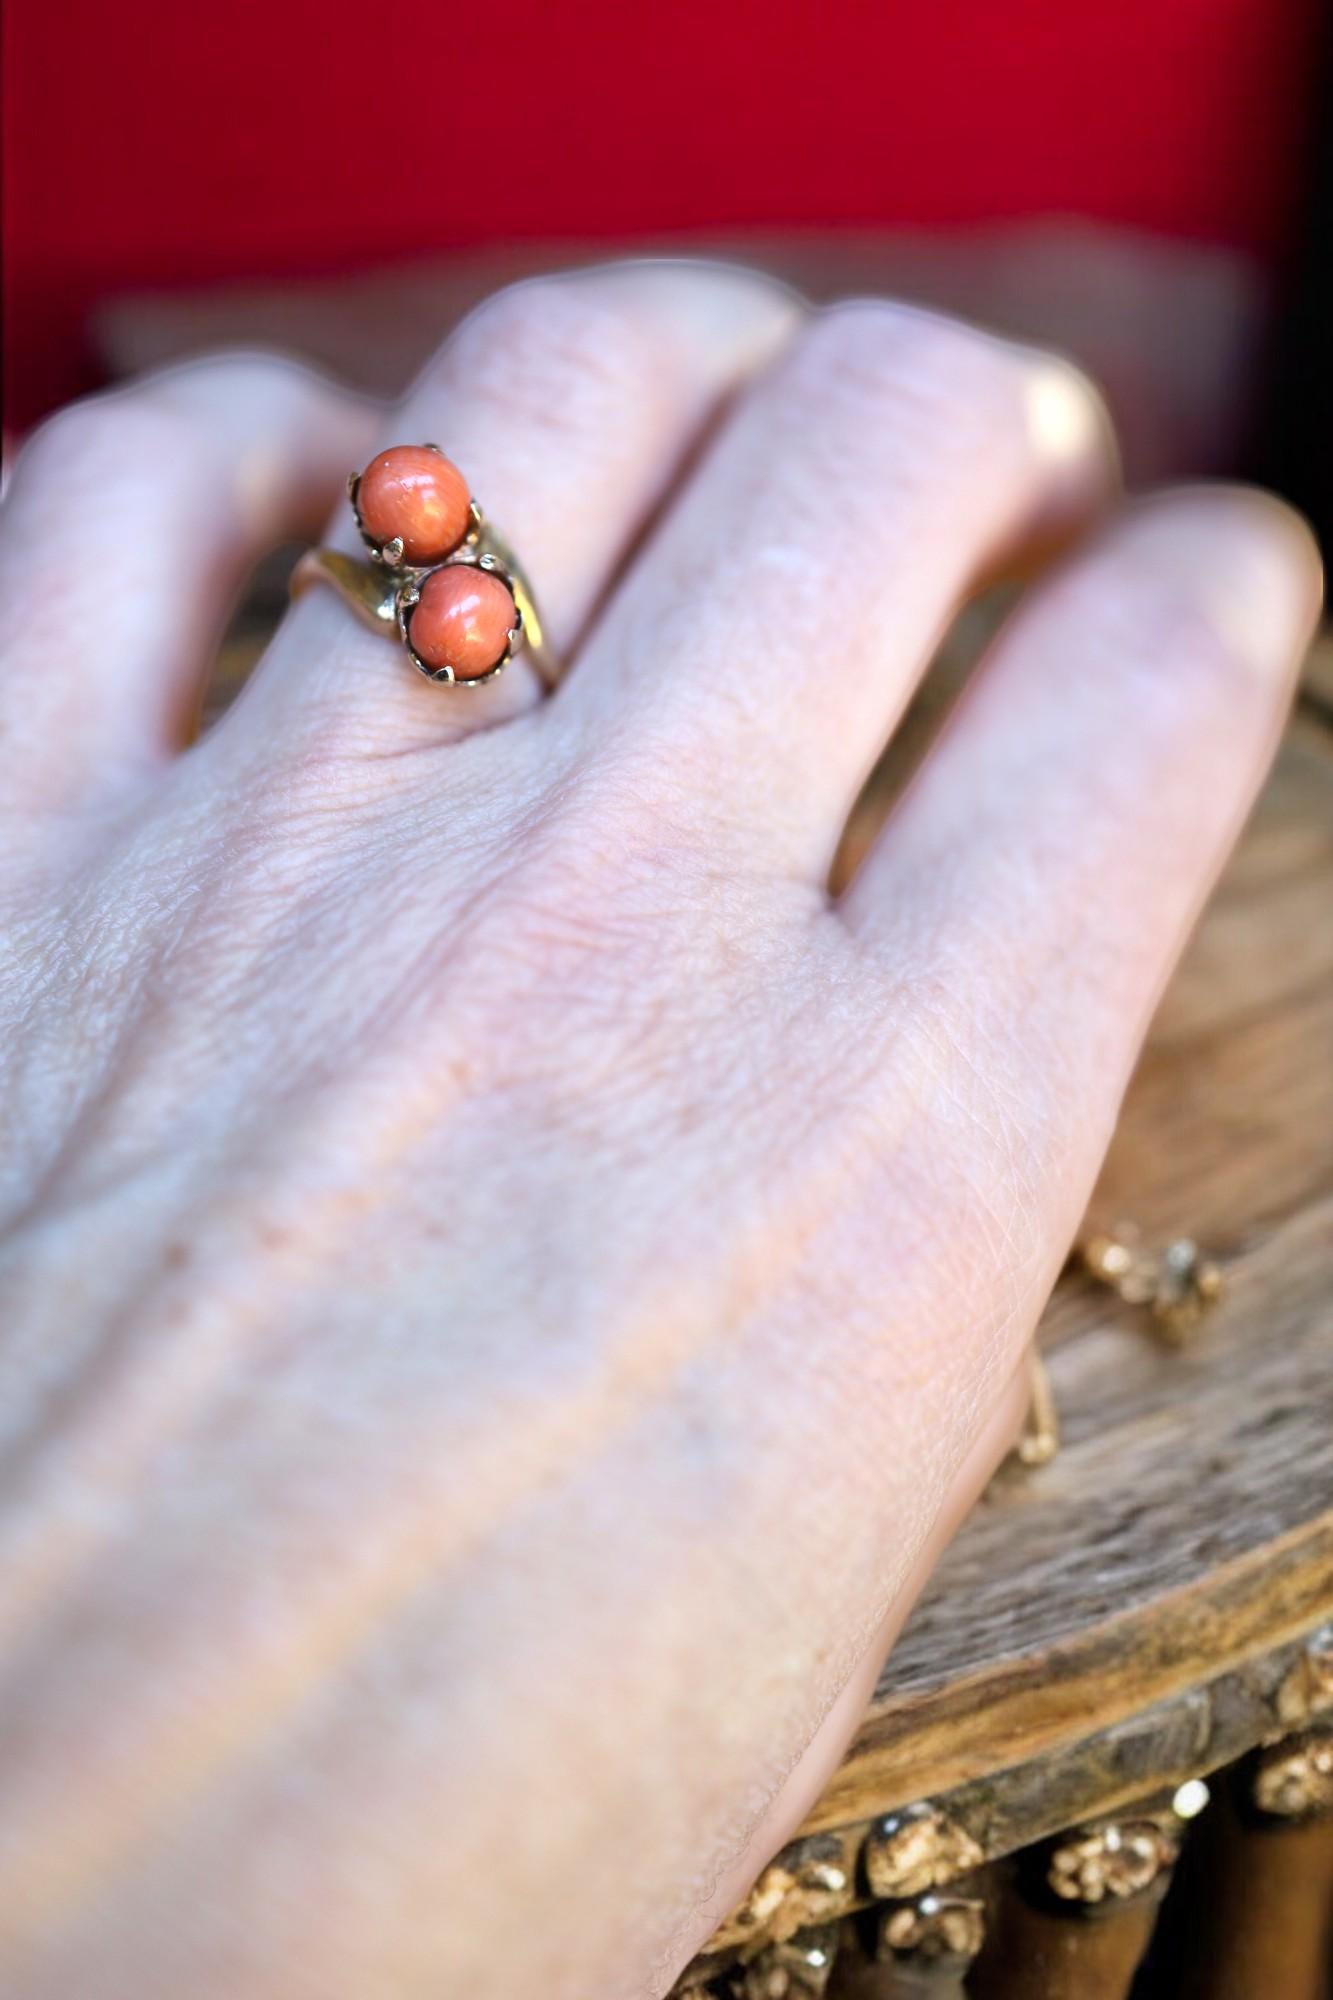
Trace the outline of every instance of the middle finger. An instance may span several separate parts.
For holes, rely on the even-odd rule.
[[[727,818],[768,867],[825,875],[855,795],[962,598],[988,568],[1030,537],[1058,536],[1109,492],[1115,477],[1115,451],[1100,399],[1072,366],[912,308],[863,301],[824,312],[748,392],[607,611],[558,705],[604,746],[613,732],[646,797],[665,786]]]

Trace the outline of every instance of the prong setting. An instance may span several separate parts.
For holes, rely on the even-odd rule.
[[[524,646],[526,635],[523,614],[518,604],[514,578],[509,568],[491,552],[479,550],[475,544],[466,544],[442,563],[411,574],[399,589],[396,600],[397,628],[405,650],[417,671],[432,682],[470,688],[483,686],[497,678]],[[502,582],[514,600],[514,623],[508,630],[505,649],[492,667],[483,674],[460,677],[451,666],[434,667],[420,656],[410,638],[410,614],[420,601],[422,584],[427,576],[445,568],[479,568]],[[474,510],[480,523],[482,517],[474,502]]]
[[[550,686],[551,671],[540,620],[521,570],[501,537],[492,530],[476,497],[468,496],[468,525],[458,544],[440,559],[414,563],[407,555],[402,533],[380,542],[367,530],[358,502],[363,475],[355,471],[348,476],[347,491],[358,533],[373,565],[385,575],[383,595],[372,605],[369,584],[353,589],[361,615],[392,626],[416,670],[431,682],[479,687],[496,678],[526,646],[533,655],[534,671]],[[512,623],[506,629],[504,650],[485,673],[460,675],[453,665],[432,666],[413,645],[410,632],[412,614],[420,603],[425,579],[450,567],[473,567],[502,583],[513,605]],[[348,596],[350,586],[340,575],[327,570],[327,579]],[[446,457],[441,445],[429,443],[419,448]],[[331,551],[323,552],[333,561],[337,552]],[[351,565],[352,558],[338,558]]]

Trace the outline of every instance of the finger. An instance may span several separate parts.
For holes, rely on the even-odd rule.
[[[9,801],[48,806],[86,803],[173,753],[193,727],[202,683],[230,602],[259,555],[280,540],[310,533],[371,433],[372,406],[278,356],[217,356],[159,374],[62,411],[34,435],[18,462],[0,530],[0,787]]]
[[[1005,632],[853,883],[841,907],[898,1001],[902,1041],[940,1082],[934,1100],[985,1154],[984,1171],[955,1177],[955,1195],[975,1210],[947,1221],[965,1240],[972,1224],[1018,1265],[1026,1243],[1037,1285],[1073,1237],[1153,1007],[1262,779],[1318,606],[1319,566],[1306,530],[1283,507],[1261,495],[1218,489],[1169,495],[1133,510],[1062,574],[1035,591]]]
[[[577,678],[560,699],[599,741],[613,722],[641,759],[646,784],[684,785],[748,831],[774,865],[825,873],[855,795],[961,597],[987,566],[1032,534],[1052,532],[1100,500],[1113,480],[1114,453],[1099,399],[1073,368],[908,307],[861,302],[822,314],[740,404],[604,617]]]
[[[529,282],[492,298],[449,339],[387,424],[378,443],[437,441],[460,468],[486,513],[510,542],[528,574],[556,651],[568,661],[591,610],[717,405],[787,337],[798,310],[790,292],[759,275],[720,265],[644,262]],[[414,672],[400,648],[358,625],[330,590],[311,590],[290,612],[251,693],[250,716],[264,703],[266,732],[288,742],[308,726],[374,750],[436,742],[514,714],[538,698],[541,685],[522,655],[496,680],[475,688],[436,686]],[[360,549],[349,508],[341,509],[330,534],[335,546]]]

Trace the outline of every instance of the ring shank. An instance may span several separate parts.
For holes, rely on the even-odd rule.
[[[330,585],[362,623],[386,636],[397,636],[397,602],[404,574],[333,548],[319,547],[305,551],[295,564],[289,582],[289,593],[294,600],[315,584]],[[560,675],[527,579],[511,548],[489,523],[484,523],[475,546],[476,558],[489,557],[505,572],[522,620],[525,655],[548,691],[556,686]]]
[[[360,620],[371,628],[392,636],[395,630],[395,610],[399,582],[389,572],[367,561],[328,547],[307,549],[297,560],[289,580],[289,595],[295,601],[314,584],[326,583],[331,585]]]

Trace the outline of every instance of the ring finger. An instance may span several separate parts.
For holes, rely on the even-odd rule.
[[[391,419],[381,444],[439,441],[493,521],[513,545],[530,576],[555,653],[566,663],[600,595],[716,406],[787,337],[798,311],[790,293],[755,274],[722,266],[643,262],[528,283],[492,298],[449,339]],[[538,698],[541,685],[522,653],[498,679],[474,689],[436,686],[409,670],[405,654],[359,624],[330,589],[305,594],[285,619],[237,721],[260,714],[268,739],[288,743],[304,729],[372,750],[435,743],[512,715]],[[330,539],[345,551],[362,552],[348,508],[342,509]]]

